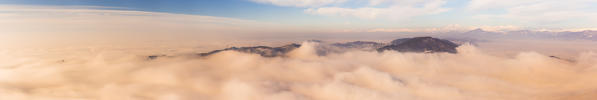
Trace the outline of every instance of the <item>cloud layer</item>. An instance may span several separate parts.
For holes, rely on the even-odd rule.
[[[0,51],[0,58],[3,62],[0,66],[0,99],[15,100],[110,100],[118,99],[139,100],[153,99],[158,100],[191,100],[195,99],[242,100],[360,100],[364,99],[379,100],[412,99],[428,100],[447,99],[490,99],[501,100],[505,99],[516,100],[540,99],[545,100],[556,99],[589,99],[597,97],[597,80],[593,77],[597,75],[597,55],[593,53],[584,53],[577,57],[575,62],[568,62],[532,52],[523,52],[514,57],[501,57],[489,55],[473,46],[465,45],[458,48],[459,54],[425,54],[413,53],[352,51],[324,56],[317,56],[314,49],[317,43],[303,43],[302,47],[294,51],[286,58],[265,58],[257,55],[234,52],[224,52],[205,58],[190,58],[184,57],[162,58],[149,61],[135,52],[121,49],[104,49],[91,51],[86,49],[63,49],[52,51],[4,50]]]

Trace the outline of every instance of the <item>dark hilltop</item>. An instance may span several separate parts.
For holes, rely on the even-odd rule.
[[[456,47],[460,46],[459,45],[447,40],[445,40],[429,37],[414,37],[416,38],[411,38],[399,39],[392,41],[391,45],[385,46],[378,49],[376,50],[381,52],[384,51],[389,50],[393,50],[401,52],[422,52],[427,53],[442,52],[453,53],[457,53]]]

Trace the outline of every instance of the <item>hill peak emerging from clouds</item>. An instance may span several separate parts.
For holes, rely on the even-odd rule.
[[[454,43],[447,40],[445,40],[429,37],[414,37],[416,38],[403,39],[399,39],[392,41],[392,44],[381,48],[377,49],[378,51],[393,50],[401,52],[423,52],[427,53],[440,52],[457,53],[456,47],[458,47],[458,45]]]

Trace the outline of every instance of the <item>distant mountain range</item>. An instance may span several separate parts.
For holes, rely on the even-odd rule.
[[[514,31],[500,32],[496,32],[486,31],[482,29],[476,29],[471,31],[463,32],[450,32],[442,34],[438,34],[437,37],[446,38],[444,39],[453,40],[471,42],[480,42],[498,39],[529,39],[552,40],[588,40],[597,41],[597,31],[589,30],[575,32],[569,31],[558,32],[546,31],[538,31],[522,30]]]
[[[397,39],[388,44],[389,43],[381,43],[365,41],[360,41],[341,43],[336,43],[329,45],[325,45],[318,47],[317,53],[320,55],[324,55],[331,52],[341,52],[349,49],[364,50],[375,50],[379,52],[390,50],[401,52],[410,52],[431,53],[442,52],[453,53],[457,53],[456,47],[458,46],[457,44],[449,41],[430,37],[416,37],[412,38],[407,38]],[[248,47],[234,47],[211,51],[211,52],[197,54],[200,56],[209,56],[220,52],[227,51],[235,51],[245,53],[258,54],[264,57],[283,57],[291,51],[300,47],[300,44],[290,44],[285,46],[277,47],[260,46]],[[322,42],[317,40],[311,40],[311,42]],[[154,59],[156,57],[152,55],[150,59]]]
[[[597,40],[592,36],[597,31],[569,32],[537,33],[538,32],[522,31],[515,31],[519,33],[511,33],[503,34],[505,33],[483,31],[482,29],[478,29],[467,32],[459,33],[463,36],[451,37],[443,36],[447,39],[441,39],[430,37],[419,37],[395,39],[389,43],[382,43],[367,41],[360,41],[326,44],[319,40],[308,40],[307,42],[321,43],[315,47],[317,54],[322,56],[331,53],[336,53],[345,52],[351,50],[374,51],[380,52],[391,51],[405,52],[428,53],[458,53],[456,47],[465,42],[469,43],[480,42],[493,39],[507,38],[511,39],[522,38],[556,39],[574,39]],[[193,56],[204,57],[223,52],[224,51],[234,51],[243,53],[256,54],[265,57],[286,57],[289,52],[301,47],[301,44],[292,43],[290,44],[278,47],[261,46],[245,47],[232,47],[218,50],[214,50],[209,52],[197,54]],[[146,59],[151,60],[163,57],[171,57],[173,56],[161,55],[149,55]],[[564,59],[554,56],[549,56],[549,57],[569,62],[573,62],[574,60]]]
[[[318,55],[325,55],[331,53],[336,53],[345,52],[351,50],[375,51],[379,52],[390,51],[406,52],[429,53],[457,53],[456,46],[457,48],[460,44],[469,43],[475,45],[476,42],[483,42],[501,39],[522,39],[520,40],[528,39],[551,40],[590,40],[597,41],[597,31],[588,30],[586,31],[573,32],[569,31],[560,32],[540,31],[534,31],[524,30],[504,32],[496,32],[486,31],[482,29],[477,29],[465,32],[450,32],[438,34],[426,34],[428,35],[441,38],[425,37],[403,38],[393,40],[389,43],[382,43],[367,41],[359,41],[340,43],[325,44],[319,40],[309,40],[306,42],[314,42],[322,44],[315,47]],[[196,54],[196,56],[203,57],[219,53],[225,51],[235,51],[243,53],[257,54],[264,57],[285,57],[291,51],[301,47],[301,44],[294,43],[278,47],[261,46],[245,47],[232,47],[218,50],[214,50],[209,52]],[[147,59],[155,59],[161,57],[168,57],[165,55],[152,55],[147,57]],[[558,58],[554,56],[553,58]]]

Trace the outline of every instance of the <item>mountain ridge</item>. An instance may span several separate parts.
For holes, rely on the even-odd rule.
[[[456,47],[458,46],[457,44],[447,40],[444,40],[431,37],[414,37],[412,38],[402,38],[393,40],[391,43],[387,44],[375,42],[367,41],[357,41],[342,43],[336,43],[329,45],[337,48],[345,50],[350,49],[357,49],[366,50],[370,49],[375,50],[379,52],[383,52],[388,50],[392,50],[400,52],[435,53],[443,52],[452,53],[457,53]],[[211,51],[206,53],[201,53],[197,55],[204,57],[212,55],[220,52],[227,51],[235,51],[244,53],[257,54],[264,57],[283,57],[291,51],[300,47],[300,44],[293,43],[288,45],[277,47],[262,46],[244,47],[234,47]],[[318,54],[323,55],[329,52],[333,52],[338,50],[327,50],[329,47],[322,50],[318,50]],[[320,41],[314,41],[319,43]]]

